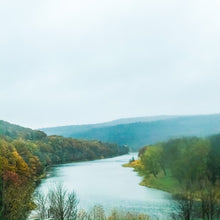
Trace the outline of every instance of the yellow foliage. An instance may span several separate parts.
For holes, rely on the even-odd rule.
[[[21,175],[26,177],[30,177],[30,170],[28,166],[21,156],[19,155],[17,151],[13,151],[15,152],[12,152],[12,154],[16,163],[16,172]]]

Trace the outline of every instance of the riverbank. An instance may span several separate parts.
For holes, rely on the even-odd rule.
[[[175,178],[171,176],[171,172],[168,170],[165,177],[164,173],[162,171],[155,177],[151,174],[144,172],[144,168],[140,160],[138,159],[133,161],[122,165],[123,167],[134,168],[134,171],[139,173],[137,174],[143,178],[139,185],[144,186],[151,188],[157,189],[168,192],[172,194],[178,193],[180,191],[180,187],[179,183]]]

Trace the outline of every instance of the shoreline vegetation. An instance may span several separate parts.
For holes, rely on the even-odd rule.
[[[157,178],[156,178],[151,174],[149,174],[146,176],[143,171],[143,167],[141,163],[140,159],[138,159],[122,165],[124,167],[129,168],[133,168],[134,172],[137,172],[139,176],[143,177],[142,178],[142,180],[139,184],[139,185],[164,191],[174,194],[180,192],[181,188],[177,180],[171,176],[170,171],[165,177],[163,173],[164,172],[159,172]]]
[[[180,212],[172,219],[205,219],[220,219],[220,134],[204,138],[190,137],[171,139],[166,142],[159,143],[154,145],[146,146],[139,150],[139,159],[135,160],[132,158],[128,163],[123,165],[123,167],[132,167],[143,179],[140,183],[140,185],[165,191],[170,192],[176,201]]]
[[[3,121],[0,120],[0,128],[1,136],[0,140],[1,154],[1,185],[0,190],[1,196],[0,200],[1,212],[1,219],[9,220],[18,219],[26,219],[28,212],[36,208],[36,205],[33,200],[33,192],[42,179],[46,177],[47,172],[46,172],[49,167],[54,165],[75,162],[92,160],[112,157],[122,155],[128,153],[128,148],[124,146],[120,146],[113,143],[104,143],[94,140],[90,141],[86,140],[81,140],[70,138],[65,138],[61,136],[48,136],[43,132],[26,128]]]
[[[181,190],[181,182],[184,182],[183,178],[187,179],[187,181],[196,181],[195,175],[199,175],[199,179],[205,178],[209,179],[212,183],[219,184],[220,170],[220,134],[214,135],[207,138],[199,138],[195,137],[171,139],[169,141],[143,147],[139,151],[139,158],[135,160],[132,157],[129,162],[121,166],[131,168],[143,178],[139,185],[162,190],[175,194]],[[186,176],[180,176],[180,170]],[[196,173],[197,169],[201,172]]]

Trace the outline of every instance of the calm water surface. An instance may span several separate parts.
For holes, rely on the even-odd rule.
[[[125,155],[112,158],[85,162],[81,162],[65,164],[52,167],[48,173],[48,177],[43,180],[39,188],[42,192],[46,193],[53,183],[63,183],[68,190],[74,190],[76,193],[80,201],[79,206],[87,210],[96,204],[101,204],[107,212],[114,208],[122,208],[125,210],[131,210],[139,212],[143,212],[153,217],[158,217],[161,219],[166,219],[174,206],[174,203],[171,198],[170,194],[162,191],[141,186],[139,184],[142,178],[138,176],[136,172],[134,172],[132,168],[126,168],[122,167],[122,164],[127,163],[133,156],[137,158],[137,153],[130,153],[129,155]]]

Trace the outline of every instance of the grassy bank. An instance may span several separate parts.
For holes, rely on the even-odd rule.
[[[173,194],[174,194],[180,191],[180,188],[179,183],[176,179],[171,176],[171,173],[168,169],[167,171],[166,177],[163,172],[161,172],[155,177],[151,174],[144,172],[143,165],[142,165],[140,160],[135,160],[135,161],[128,163],[122,165],[123,167],[134,168],[134,171],[139,173],[138,174],[144,179],[140,182],[140,185],[165,191],[169,192]]]
[[[159,173],[156,179],[152,174],[151,174],[147,176],[143,176],[143,179],[140,185],[152,188],[158,189],[169,192],[173,194],[179,192],[180,190],[179,184],[177,180],[172,177],[172,176],[168,174],[165,177],[163,173]]]
[[[173,198],[176,202],[179,210],[174,217],[176,219],[220,219],[220,175],[220,147],[220,135],[214,135],[207,138],[200,138],[194,137],[171,139],[166,142],[148,146],[146,146],[139,150],[139,160],[133,161],[133,157],[129,164],[123,165],[126,167],[133,167],[143,179],[140,184],[141,185],[169,192],[173,194]]]

